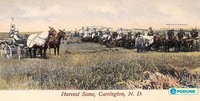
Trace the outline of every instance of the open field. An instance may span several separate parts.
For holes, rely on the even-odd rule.
[[[109,49],[104,46],[92,43],[72,43],[74,44],[61,45],[61,55],[59,56],[49,55],[49,59],[40,59],[36,58],[32,59],[27,58],[19,60],[16,58],[9,60],[0,59],[0,89],[12,90],[19,89],[90,89],[94,90],[99,89],[162,89],[167,89],[170,87],[200,87],[200,52],[176,53],[146,52],[148,53],[136,53],[135,50],[129,50],[118,48]]]
[[[9,37],[7,32],[0,32],[0,39],[8,38]]]
[[[3,39],[4,39],[9,37],[9,33],[8,35],[9,32],[0,32],[0,40]],[[42,33],[39,31],[37,32],[18,32],[21,34],[29,34]]]

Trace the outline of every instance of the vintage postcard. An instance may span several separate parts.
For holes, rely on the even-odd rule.
[[[195,101],[200,97],[199,93],[200,83],[200,18],[199,12],[200,10],[200,0],[0,0],[0,60],[0,96],[7,101],[18,100],[52,100],[113,100],[181,100],[188,100],[192,99]]]

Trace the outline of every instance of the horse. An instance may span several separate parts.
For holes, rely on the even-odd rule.
[[[153,44],[152,44],[154,49],[156,50],[154,51],[159,51],[160,50],[160,46],[164,45],[162,44],[163,40],[163,36],[158,33],[156,33],[153,37]]]
[[[200,42],[199,41],[198,32],[196,28],[194,29],[192,29],[192,31],[190,33],[192,41],[191,43],[190,41],[191,50],[194,51],[199,51],[199,46]]]
[[[198,51],[199,46],[199,42],[198,33],[196,29],[191,29],[193,30],[189,32],[185,34],[185,33],[182,35],[181,36],[179,32],[178,35],[180,40],[180,37],[182,37],[182,41],[181,39],[179,43],[181,46],[180,46],[183,50],[184,51]]]
[[[51,27],[49,27],[50,29],[50,31],[46,31],[39,34],[32,34],[28,37],[27,42],[27,44],[26,42],[28,48],[29,48],[30,57],[32,58],[33,57],[36,57],[36,51],[39,47],[40,51],[40,57],[42,58],[46,58],[46,51],[48,47],[49,36],[53,33],[53,31]],[[32,49],[33,51],[33,56],[32,55]]]
[[[66,40],[67,37],[66,36],[65,30],[60,30],[60,28],[58,34],[54,28],[52,28],[52,33],[49,38],[48,44],[48,48],[50,49],[53,48],[54,50],[54,55],[56,55],[56,52],[58,56],[60,54],[59,50],[60,51],[61,38],[62,39]]]
[[[100,30],[96,32],[95,31],[95,35],[93,34],[94,35],[93,38],[93,42],[98,43],[102,42],[101,41],[101,37],[103,36],[103,32]]]
[[[191,33],[190,31],[191,38],[196,39],[194,38],[198,37],[198,33],[197,29],[192,29]]]
[[[116,46],[117,42],[116,37],[117,39],[117,32],[112,32],[111,35],[109,33],[107,39],[105,42],[106,44],[105,43],[106,47],[111,48],[117,47]]]
[[[81,41],[86,42],[90,42],[92,39],[91,33],[87,30],[85,32],[84,30],[84,35],[82,37]]]
[[[123,38],[122,34],[121,34],[117,32],[113,32],[113,36],[115,37],[116,42],[116,46],[121,47],[123,46]]]
[[[127,32],[127,34],[123,35],[122,39],[123,43],[123,47],[129,49],[133,49],[135,45],[135,41],[136,37],[134,34],[133,36],[131,32]]]
[[[184,29],[179,29],[181,30],[177,33],[176,38],[177,42],[176,40],[176,51],[181,51],[181,48],[183,48],[183,46],[186,46],[183,41],[186,37],[186,35],[184,31],[182,30]]]
[[[175,36],[174,29],[170,29],[172,30],[168,30],[167,33],[165,37],[165,40],[164,38],[162,42],[164,47],[165,52],[167,52],[168,50],[168,53],[170,48],[175,48],[175,52],[176,50],[177,41]]]
[[[109,31],[107,32],[103,32],[99,34],[101,34],[100,43],[102,45],[106,45],[110,40],[112,36],[110,32]]]
[[[117,39],[116,41],[117,33],[115,32],[109,32],[111,31],[104,32],[100,31],[99,35],[100,39],[99,37],[99,43],[102,45],[106,45],[106,47],[113,48],[116,46],[117,42],[116,43]]]
[[[192,51],[199,51],[200,43],[200,41],[198,37],[194,40],[193,39],[192,47]]]

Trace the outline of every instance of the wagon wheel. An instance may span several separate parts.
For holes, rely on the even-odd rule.
[[[3,55],[5,58],[10,59],[12,56],[12,48],[8,45],[6,44],[3,48]]]

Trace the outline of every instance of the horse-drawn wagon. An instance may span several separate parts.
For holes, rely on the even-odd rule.
[[[22,57],[27,57],[28,55],[28,48],[26,47],[26,43],[28,36],[28,34],[20,35],[18,30],[17,30],[14,22],[14,18],[10,19],[12,20],[11,25],[10,32],[8,33],[9,37],[10,38],[4,38],[0,40],[0,45],[1,57],[8,59],[12,58],[15,55],[17,55],[19,59]]]
[[[8,59],[10,59],[15,55],[17,55],[20,60],[22,57],[27,57],[29,53],[27,52],[29,52],[28,49],[25,44],[26,44],[25,41],[26,43],[26,39],[25,37],[21,38],[23,39],[17,40],[13,37],[14,38],[8,38],[0,41],[1,57]]]

